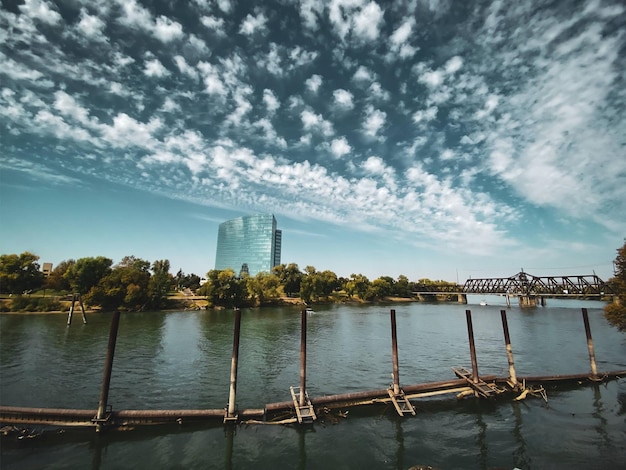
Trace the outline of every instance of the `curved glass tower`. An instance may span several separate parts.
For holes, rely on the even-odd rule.
[[[219,225],[215,269],[220,270],[231,268],[238,275],[247,271],[251,277],[260,272],[270,272],[273,267],[280,264],[282,239],[282,231],[276,229],[276,220],[272,214],[260,214],[241,217],[224,222]]]

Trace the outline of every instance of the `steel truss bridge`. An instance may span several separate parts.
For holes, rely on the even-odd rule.
[[[415,294],[494,294],[528,296],[575,297],[602,297],[606,295],[616,295],[611,286],[596,275],[551,276],[538,277],[522,271],[513,276],[502,278],[490,278],[468,279],[463,286],[454,284],[442,285],[417,285]]]
[[[531,295],[548,296],[570,296],[599,297],[615,294],[610,286],[596,275],[550,276],[539,277],[521,271],[515,275],[507,278],[496,278],[468,279],[462,287],[462,293],[473,294],[503,294],[527,296]]]

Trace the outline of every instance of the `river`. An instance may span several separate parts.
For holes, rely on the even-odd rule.
[[[351,409],[346,419],[334,424],[328,421],[309,427],[266,425],[240,425],[231,433],[220,424],[142,427],[130,431],[97,433],[92,430],[49,430],[36,439],[2,439],[0,469],[79,468],[106,469],[207,469],[292,469],[406,469],[419,464],[444,469],[587,469],[626,468],[626,379],[595,386],[583,385],[547,390],[548,403],[540,399],[481,401],[471,398],[458,401],[454,396],[414,401],[418,416],[400,418],[391,407]],[[393,380],[389,308],[396,309],[401,386],[455,378],[451,366],[471,368],[465,311],[471,308],[479,373],[509,375],[500,316],[503,298],[489,297],[487,307],[478,305],[480,299],[470,297],[470,305],[418,303],[316,306],[316,313],[308,317],[307,360],[307,389],[310,396],[386,388]],[[113,409],[179,409],[226,408],[228,397],[233,328],[233,311],[127,313],[121,317],[109,397]],[[0,315],[0,405],[93,409],[97,408],[111,315],[91,313],[85,326],[77,314],[68,328],[65,315],[35,314],[31,315]],[[549,299],[546,307],[506,310],[518,376],[581,373],[591,370],[580,306],[587,306],[599,371],[626,370],[626,335],[609,326],[603,316],[602,303]],[[290,400],[289,386],[299,384],[300,319],[298,307],[243,309],[242,314],[237,400],[238,408],[262,408],[266,403]]]

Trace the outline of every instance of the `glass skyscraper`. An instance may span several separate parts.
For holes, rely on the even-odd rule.
[[[271,213],[240,217],[224,222],[219,225],[215,267],[216,270],[232,269],[238,275],[247,271],[251,277],[260,272],[270,272],[273,267],[280,264],[282,239],[282,231],[276,229],[277,224],[275,218]]]

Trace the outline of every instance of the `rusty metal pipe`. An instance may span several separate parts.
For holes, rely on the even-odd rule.
[[[120,311],[114,311],[111,322],[109,338],[106,355],[99,401],[97,410],[96,419],[102,420],[104,417],[108,403],[108,397],[114,356],[119,325],[120,315]],[[101,429],[99,424],[96,429],[98,431]]]
[[[235,414],[236,402],[237,371],[238,365],[239,344],[240,334],[241,312],[239,308],[234,309],[235,317],[233,347],[231,363],[230,385],[229,398],[227,413],[227,417],[233,418]]]
[[[307,325],[307,314],[306,309],[302,309],[301,314],[301,335],[300,358],[300,385],[299,406],[306,406],[306,355]]]
[[[517,380],[512,349],[511,344],[506,313],[506,310],[500,310],[503,328],[506,348],[507,357],[509,366],[509,374],[511,381],[514,385],[517,385]]]
[[[472,364],[472,379],[474,383],[478,383],[479,377],[474,339],[473,328],[472,324],[471,311],[466,309],[466,315],[468,332],[469,340],[470,352]]]
[[[585,329],[588,350],[592,374],[594,378],[598,376],[597,366],[596,363],[593,343],[588,316],[587,308],[582,308],[582,313]]]
[[[400,392],[399,372],[398,353],[397,337],[396,320],[396,314],[395,309],[391,309],[390,313],[391,321],[392,347],[393,376],[393,391],[397,396]]]

